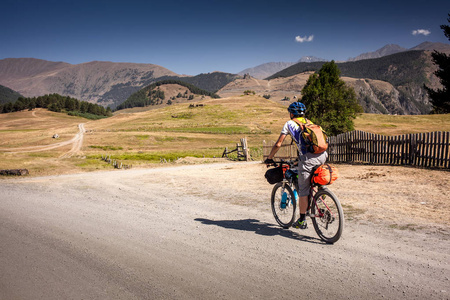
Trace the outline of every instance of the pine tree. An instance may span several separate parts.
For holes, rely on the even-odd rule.
[[[432,56],[433,61],[439,68],[434,74],[440,79],[443,89],[434,90],[426,86],[423,86],[428,93],[433,108],[431,113],[440,114],[450,113],[450,56],[444,53],[433,51]],[[441,29],[443,30],[446,37],[450,40],[450,26],[446,25],[440,25]],[[447,18],[448,22],[450,22],[450,18]]]
[[[303,96],[301,102],[307,107],[306,114],[307,118],[311,119],[315,123],[321,125],[328,135],[335,135],[349,131],[354,130],[353,120],[358,112],[363,112],[362,108],[359,104],[353,88],[346,86],[343,80],[339,79],[340,71],[334,61],[323,64],[319,72],[311,75],[301,92]]]

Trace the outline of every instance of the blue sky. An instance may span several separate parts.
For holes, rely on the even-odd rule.
[[[145,63],[157,64],[180,74],[194,75],[216,71],[235,73],[268,62],[294,62],[305,56],[314,56],[330,60],[345,60],[365,52],[375,51],[387,44],[397,44],[406,48],[411,48],[425,41],[449,43],[439,26],[446,24],[450,7],[448,0],[408,1],[344,1],[312,0],[306,1],[226,0],[183,1],[177,0],[143,1],[133,0],[124,1],[46,0],[37,1],[22,0],[2,0],[0,23],[0,59],[9,58],[29,57],[77,64],[96,60],[103,61]]]

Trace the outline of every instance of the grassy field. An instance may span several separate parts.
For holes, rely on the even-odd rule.
[[[189,108],[189,103],[180,104],[144,111],[126,110],[116,114],[112,117],[94,121],[40,109],[9,114],[0,114],[0,169],[9,169],[26,168],[30,170],[31,175],[59,174],[107,169],[113,168],[100,159],[103,154],[134,167],[147,167],[160,163],[161,159],[173,161],[181,157],[221,157],[225,148],[234,149],[241,138],[246,137],[253,157],[257,160],[261,158],[263,141],[271,142],[276,140],[282,127],[288,116],[286,108],[270,100],[255,96],[203,100],[204,107]],[[355,129],[386,135],[394,135],[419,132],[440,131],[450,131],[450,115],[397,116],[362,114],[355,121]],[[54,144],[72,139],[78,131],[78,123],[85,123],[85,133],[81,152],[69,158],[59,158],[71,149],[71,145],[43,151],[25,152],[28,147]],[[60,135],[59,139],[52,139],[54,133]],[[17,149],[14,154],[5,150]]]
[[[438,115],[389,115],[367,114],[361,114],[354,121],[355,129],[378,134],[392,136],[412,133],[416,133],[440,131],[450,131],[450,114]]]

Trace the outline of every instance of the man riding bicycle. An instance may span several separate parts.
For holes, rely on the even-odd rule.
[[[274,163],[273,158],[281,146],[287,135],[289,134],[298,146],[299,154],[298,176],[300,217],[292,226],[295,228],[305,229],[307,228],[306,215],[310,185],[310,178],[312,170],[315,167],[323,164],[326,162],[328,155],[326,151],[318,154],[309,152],[307,148],[308,146],[302,135],[302,127],[298,124],[306,124],[307,122],[305,116],[306,108],[304,104],[300,102],[292,102],[288,108],[288,112],[290,113],[290,120],[285,123],[283,127],[280,135],[277,141],[274,145],[268,157],[263,163],[269,164]]]

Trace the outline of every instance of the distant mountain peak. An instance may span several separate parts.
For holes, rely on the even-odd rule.
[[[450,53],[450,45],[438,42],[432,42],[426,41],[412,48],[409,49],[412,50],[422,50],[431,51],[435,50],[441,52]]]
[[[348,61],[354,61],[366,59],[380,58],[381,57],[393,54],[400,52],[407,51],[407,49],[400,46],[396,44],[388,44],[373,52],[369,52],[361,54],[358,56],[353,58],[349,58]]]
[[[304,56],[300,58],[301,59],[297,61],[299,62],[312,62],[327,61],[326,59],[320,58],[313,56]]]

